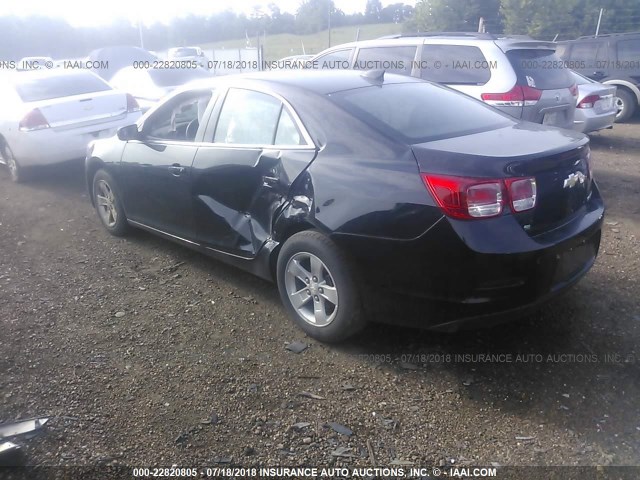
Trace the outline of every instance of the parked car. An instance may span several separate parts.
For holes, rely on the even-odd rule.
[[[113,88],[96,75],[88,71],[55,69],[24,72],[11,72],[0,83],[0,143],[1,162],[9,167],[13,181],[24,181],[30,168],[85,157],[87,145],[91,140],[115,135],[118,128],[136,121],[141,115],[138,105],[133,97]]]
[[[114,235],[124,235],[130,225],[142,228],[276,282],[286,309],[303,331],[322,341],[339,341],[361,329],[368,317],[366,297],[399,294],[404,304],[412,296],[425,297],[455,313],[454,321],[425,310],[419,320],[423,327],[453,328],[472,319],[484,324],[487,314],[513,317],[518,310],[544,302],[577,282],[593,266],[599,246],[604,205],[590,167],[589,139],[578,132],[522,122],[450,89],[418,79],[376,72],[321,72],[308,70],[216,78],[181,89],[148,112],[137,124],[120,130],[117,138],[93,142],[86,160],[86,175],[91,199],[105,228]]]
[[[16,70],[23,71],[43,69],[48,68],[48,69],[53,68],[55,64],[52,58],[47,56],[32,56],[30,57],[25,57],[20,60],[17,65]]]
[[[92,65],[90,70],[109,82],[117,72],[126,67],[136,67],[141,68],[154,67],[159,60],[159,58],[147,50],[138,47],[126,46],[112,46],[93,50],[87,57],[85,61],[87,65]]]
[[[383,69],[389,72],[417,77],[443,84],[494,106],[516,118],[569,129],[573,128],[577,89],[570,75],[554,52],[556,45],[549,42],[535,41],[528,37],[511,37],[477,33],[435,33],[404,34],[336,46],[322,52],[310,61],[313,68],[343,69],[348,68],[365,70],[374,69]]]
[[[169,49],[168,53],[168,57],[170,60],[191,61],[195,62],[197,64],[202,68],[208,70],[208,60],[204,53],[200,47],[178,47]]]
[[[159,100],[178,87],[199,79],[206,78],[211,76],[209,72],[199,68],[192,69],[188,68],[172,68],[168,69],[162,68],[137,68],[132,66],[121,69],[112,79],[110,83],[115,87],[127,92],[134,96],[144,113],[159,101]]]
[[[557,53],[570,68],[591,79],[607,85],[617,86],[617,97],[616,102],[618,113],[616,122],[625,122],[633,116],[640,103],[640,32],[633,33],[603,34],[596,36],[586,36],[573,40],[558,42]]]
[[[574,129],[583,133],[588,133],[612,127],[618,113],[615,102],[616,98],[616,87],[614,86],[601,84],[575,72],[571,72],[578,87],[578,97],[574,123]]]
[[[313,58],[314,55],[304,54],[302,55],[293,55],[285,57],[277,61],[277,69],[302,69],[307,67],[307,62]]]

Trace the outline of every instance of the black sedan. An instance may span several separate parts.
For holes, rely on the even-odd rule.
[[[149,111],[137,124],[119,130],[118,137],[94,142],[89,148],[86,164],[87,185],[102,223],[114,235],[123,235],[130,226],[143,228],[278,283],[283,303],[299,327],[321,341],[339,341],[361,329],[374,314],[380,293],[402,299],[419,297],[435,307],[416,319],[424,327],[453,329],[472,320],[484,322],[538,305],[576,283],[593,265],[599,248],[604,205],[591,171],[589,141],[583,134],[518,121],[460,93],[421,80],[375,72],[304,72],[258,74],[206,80],[183,88]],[[386,321],[400,321],[393,314]]]

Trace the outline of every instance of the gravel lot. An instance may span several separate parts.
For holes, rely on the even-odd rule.
[[[45,434],[22,442],[30,464],[63,465],[125,464],[130,466],[257,465],[371,466],[371,450],[379,466],[403,462],[419,465],[640,465],[640,299],[640,120],[592,136],[594,168],[608,208],[600,256],[594,268],[575,289],[531,317],[497,328],[451,335],[374,324],[361,336],[341,346],[325,346],[305,337],[285,316],[275,286],[141,231],[125,239],[112,238],[101,227],[84,190],[82,166],[77,163],[49,169],[28,185],[13,185],[4,171],[0,173],[0,421],[51,415]],[[306,342],[310,347],[298,355],[285,348],[292,341]]]

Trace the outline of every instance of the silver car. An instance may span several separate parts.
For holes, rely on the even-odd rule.
[[[307,63],[312,68],[328,68],[333,69],[348,68],[365,70],[382,69],[390,73],[397,73],[421,78],[446,85],[492,105],[517,118],[572,130],[577,96],[577,88],[569,72],[555,53],[556,44],[519,36],[511,37],[480,33],[434,33],[405,34],[373,40],[350,43],[333,47],[319,54]]]
[[[592,80],[582,75],[572,71],[571,73],[578,87],[578,101],[575,114],[574,125],[574,129],[583,133],[587,133],[609,128],[612,128],[618,112],[616,105],[616,87],[612,85],[606,85]]]
[[[139,106],[132,96],[114,89],[102,79],[93,73],[85,70],[44,69],[22,72],[8,72],[0,77],[0,163],[8,167],[12,179],[16,182],[24,181],[32,168],[84,157],[89,143],[93,140],[114,135],[119,128],[136,122],[141,115]]]
[[[168,54],[168,60],[187,61],[192,61],[202,68],[209,70],[208,59],[200,47],[190,46],[192,47],[178,47],[169,49]]]

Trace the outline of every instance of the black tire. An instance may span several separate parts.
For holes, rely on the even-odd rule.
[[[615,119],[615,123],[620,123],[628,121],[633,115],[636,109],[637,102],[635,96],[628,91],[618,86],[616,97],[617,95],[616,104],[618,108],[623,107],[619,111]]]
[[[277,282],[282,301],[287,311],[297,325],[310,336],[320,341],[329,343],[340,342],[362,330],[366,324],[361,297],[356,279],[358,274],[356,269],[349,257],[329,238],[317,231],[304,231],[294,235],[287,240],[279,253],[277,265]],[[296,256],[310,254],[316,257],[323,263],[329,278],[327,285],[332,285],[337,293],[338,302],[332,314],[333,318],[326,326],[320,326],[314,325],[305,319],[294,306],[287,290],[286,272],[290,261]],[[300,280],[301,288],[306,289]]]
[[[6,164],[9,171],[11,180],[15,183],[23,183],[27,181],[29,176],[29,171],[22,167],[15,157],[9,146],[6,143],[0,147],[2,150],[2,156]]]
[[[130,228],[121,202],[118,188],[112,176],[104,170],[100,168],[94,176],[92,192],[94,205],[103,226],[114,236],[123,236],[129,232]],[[109,207],[103,204],[103,198],[110,198]],[[110,195],[105,196],[105,184]],[[109,222],[108,218],[113,218],[113,222]],[[112,216],[109,217],[106,212],[110,212]],[[114,211],[116,215],[113,216]]]

